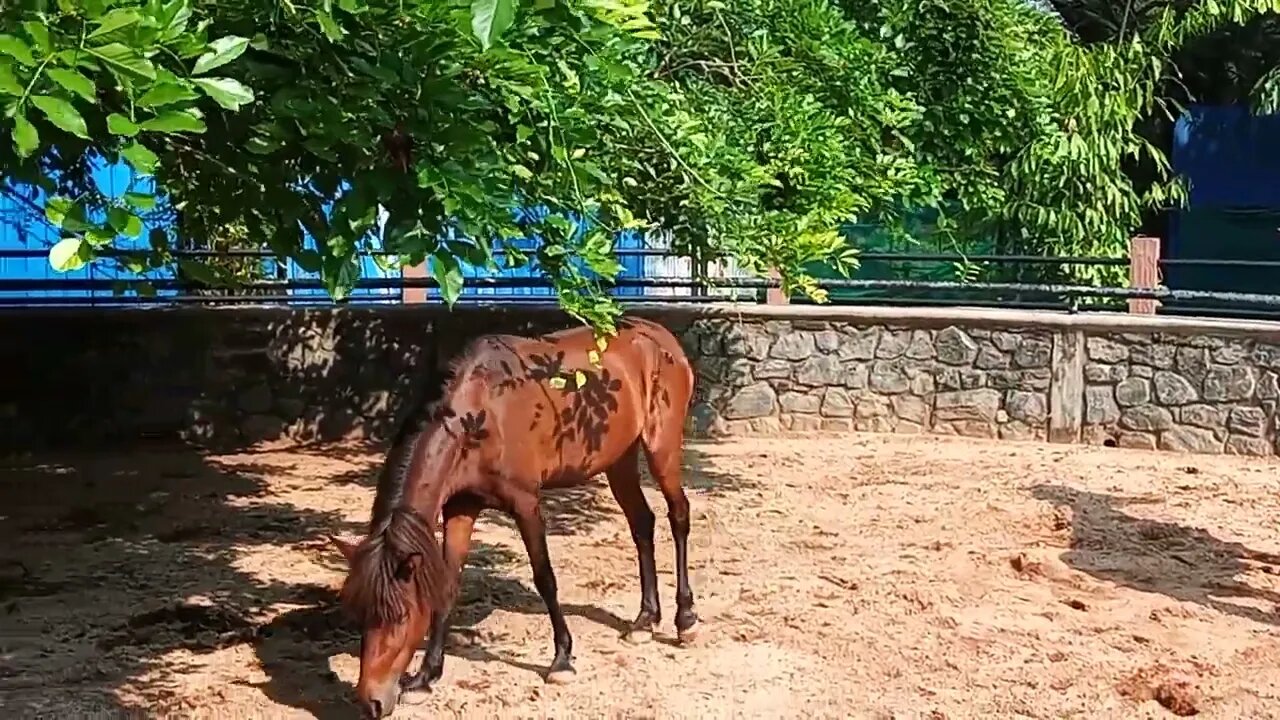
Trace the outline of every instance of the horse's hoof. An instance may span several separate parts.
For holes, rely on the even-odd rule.
[[[653,638],[653,634],[652,630],[642,629],[631,629],[624,637],[625,641],[634,645],[639,645],[651,642]]]
[[[549,672],[545,679],[548,684],[565,685],[573,683],[576,678],[576,672],[572,669],[567,669],[563,670],[558,670]]]
[[[677,630],[678,639],[681,645],[689,645],[697,641],[700,630],[700,624],[695,624],[687,628]]]
[[[430,690],[429,683],[426,678],[426,673],[422,672],[403,675],[400,680],[400,688],[402,692],[411,692],[421,690]]]

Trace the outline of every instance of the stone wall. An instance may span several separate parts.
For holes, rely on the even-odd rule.
[[[1192,452],[1267,455],[1277,453],[1277,372],[1280,368],[1280,345],[1262,338],[1162,333],[1094,333],[1087,337],[1087,363],[1084,367],[1085,416],[1084,438],[1091,443]]]
[[[940,328],[809,320],[759,322],[715,321],[693,325],[688,344],[702,379],[697,412],[700,430],[734,434],[751,431],[855,430],[881,432],[924,432],[1018,439],[1045,439],[1047,430],[1052,334],[1043,330],[948,326]]]
[[[825,431],[924,432],[1017,440],[1077,442],[1188,451],[1276,455],[1280,326],[1258,323],[981,310],[750,306],[638,306],[632,311],[658,319],[680,336],[699,376],[689,427],[698,435]],[[268,441],[303,442],[355,437],[386,438],[408,399],[438,388],[440,367],[469,339],[482,332],[536,333],[568,325],[555,308],[529,306],[444,308],[427,305],[306,310],[279,308],[239,309],[13,310],[0,313],[0,329],[10,341],[0,348],[0,450],[182,440],[221,449]]]

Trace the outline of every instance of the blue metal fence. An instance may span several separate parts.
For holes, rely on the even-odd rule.
[[[172,280],[175,274],[168,267],[135,273],[110,263],[95,263],[75,271],[58,273],[48,264],[47,250],[59,240],[59,231],[44,218],[46,196],[39,188],[9,184],[0,195],[0,280]],[[541,276],[535,263],[509,268],[505,251],[494,248],[498,269],[463,264],[462,271],[468,281],[493,278],[527,282],[520,286],[468,282],[462,293],[467,298],[506,297],[552,297],[552,288],[535,283]],[[154,193],[154,181],[137,175],[126,165],[96,161],[90,179],[104,197],[117,201],[129,192]],[[168,233],[176,245],[174,214],[162,196],[154,210],[143,214],[143,231],[136,237],[117,237],[115,248],[121,251],[149,249],[148,235],[155,229]],[[623,268],[619,278],[637,280],[645,277],[645,255],[633,252],[645,248],[645,236],[629,230],[616,234],[615,242]],[[111,289],[73,289],[74,282],[63,286],[0,292],[0,298],[65,298],[106,299],[114,296]],[[369,237],[370,252],[360,256],[360,276],[364,279],[401,277],[401,271],[382,267],[374,256],[384,250],[380,233]],[[291,259],[282,264],[273,257],[263,257],[265,277],[289,281],[319,281],[319,273],[307,272]],[[402,289],[389,287],[361,287],[352,292],[354,297],[364,301],[399,302]],[[327,291],[318,287],[290,288],[283,291],[301,301],[327,302]],[[544,220],[549,211],[543,206],[516,209],[516,221]],[[520,251],[532,254],[540,239],[533,233],[515,244]],[[639,286],[617,287],[616,294],[623,296],[643,295],[645,291]],[[316,249],[316,239],[304,231],[304,248]],[[156,290],[159,297],[173,296],[179,291],[173,288]],[[438,298],[439,290],[431,287],[429,297]],[[586,225],[570,214],[582,232]]]

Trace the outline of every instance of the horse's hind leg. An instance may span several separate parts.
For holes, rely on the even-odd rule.
[[[655,517],[641,489],[638,462],[639,443],[636,443],[615,462],[606,472],[611,490],[626,517],[637,549],[641,590],[640,611],[625,637],[629,642],[642,643],[651,640],[654,627],[661,619],[660,603],[657,588],[657,579],[654,549]]]
[[[693,641],[697,635],[698,618],[694,610],[694,598],[689,581],[687,561],[687,543],[690,529],[689,516],[690,506],[682,485],[682,455],[683,435],[682,418],[666,418],[666,422],[656,418],[651,420],[642,437],[650,470],[666,500],[675,549],[677,583],[675,623],[680,641],[684,643]]]

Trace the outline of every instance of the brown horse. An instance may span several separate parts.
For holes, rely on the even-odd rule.
[[[655,517],[641,491],[638,458],[642,450],[666,501],[675,545],[677,584],[675,625],[682,643],[695,637],[697,622],[687,571],[689,504],[681,484],[681,443],[695,376],[677,339],[658,323],[627,318],[601,353],[589,328],[576,328],[534,338],[495,334],[476,339],[452,362],[442,398],[405,422],[393,444],[379,480],[368,535],[357,543],[333,539],[350,566],[340,598],[363,625],[357,698],[365,716],[379,718],[392,713],[402,690],[426,688],[442,676],[448,619],[477,516],[484,509],[501,510],[514,518],[528,553],[537,590],[546,604],[554,634],[554,657],[545,680],[564,683],[572,679],[572,638],[559,603],[539,501],[541,489],[580,486],[602,471],[628,522],[639,554],[640,610],[626,637],[633,642],[647,641],[661,618],[654,553]],[[403,676],[423,635],[429,637],[419,672]],[[436,540],[437,516],[443,517],[443,548]]]

